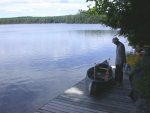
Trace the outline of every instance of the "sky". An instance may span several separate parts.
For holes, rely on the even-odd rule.
[[[58,16],[65,15],[76,14],[80,9],[84,10],[86,10],[88,9],[87,7],[89,4],[94,5],[94,2],[86,2],[86,0],[0,0],[0,18],[11,17],[28,16]]]

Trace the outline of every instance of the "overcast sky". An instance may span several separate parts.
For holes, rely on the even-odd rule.
[[[78,13],[78,10],[83,9],[81,10],[86,10],[88,5],[91,4],[95,4],[92,2],[86,2],[86,0],[0,0],[0,18],[6,17],[10,17],[27,16],[54,16],[65,15],[74,14]]]

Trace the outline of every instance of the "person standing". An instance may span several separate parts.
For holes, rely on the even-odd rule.
[[[117,37],[114,37],[112,40],[112,41],[116,46],[116,58],[115,63],[116,67],[115,72],[115,80],[116,84],[120,84],[121,85],[123,81],[123,67],[126,62],[126,58],[125,47],[123,43],[121,43]]]

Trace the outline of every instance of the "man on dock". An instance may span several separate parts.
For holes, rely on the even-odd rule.
[[[126,62],[126,58],[125,47],[123,43],[121,43],[117,37],[114,37],[112,40],[112,41],[116,46],[116,58],[115,63],[116,67],[115,72],[115,80],[116,84],[117,84],[121,85],[123,81],[123,66]]]

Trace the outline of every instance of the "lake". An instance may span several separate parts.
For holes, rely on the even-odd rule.
[[[90,67],[94,65],[94,63],[98,63],[110,58],[110,64],[114,66],[115,54],[115,50],[116,46],[112,42],[112,37],[117,36],[117,31],[104,26],[99,24],[17,24],[19,25],[13,24],[15,25],[0,25],[0,113],[31,113],[46,103],[53,98],[60,94],[65,90],[69,88],[84,78],[86,74],[86,70]],[[126,47],[126,51],[130,51],[131,47],[128,46],[128,42],[124,37],[119,39],[124,43]]]

